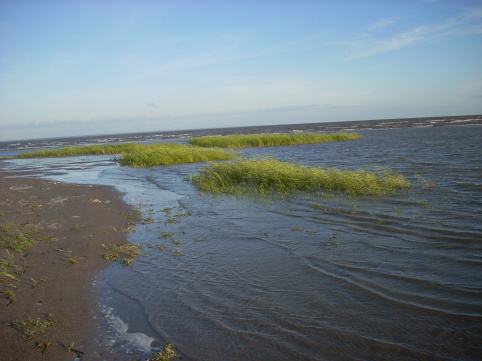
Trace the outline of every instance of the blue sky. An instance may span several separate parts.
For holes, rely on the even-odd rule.
[[[202,1],[42,0],[1,0],[0,5],[0,140],[238,126],[474,114],[482,114],[482,0],[382,0]]]

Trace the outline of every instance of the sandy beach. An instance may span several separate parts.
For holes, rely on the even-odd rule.
[[[8,260],[10,265],[5,271],[15,279],[2,274],[0,286],[0,359],[12,361],[21,360],[52,360],[95,359],[102,356],[91,342],[98,314],[93,294],[93,278],[103,268],[111,264],[102,257],[108,245],[125,243],[127,238],[122,229],[135,220],[130,209],[122,200],[119,193],[108,187],[66,184],[58,182],[25,178],[13,178],[14,174],[0,173],[0,238],[5,246],[6,239],[17,233],[16,228],[24,232],[28,231],[27,238],[40,240],[27,251],[17,252],[2,246],[0,250],[0,260]],[[15,321],[27,321],[28,319],[40,321],[45,327],[28,325],[13,327]],[[72,342],[74,351],[67,349]],[[30,329],[32,337],[26,341]]]

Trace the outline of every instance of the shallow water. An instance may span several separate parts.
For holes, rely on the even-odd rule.
[[[482,125],[427,128],[361,129],[364,139],[344,142],[242,150],[249,156],[269,154],[281,160],[291,160],[308,165],[355,169],[388,166],[408,177],[414,185],[413,189],[382,197],[352,198],[337,196],[298,195],[267,200],[236,199],[198,194],[185,178],[204,165],[192,164],[135,169],[118,167],[107,157],[96,156],[55,159],[19,160],[4,162],[2,169],[22,169],[29,173],[68,182],[114,185],[125,194],[124,200],[139,207],[143,220],[129,236],[131,241],[144,243],[143,255],[128,267],[113,264],[96,279],[100,306],[105,316],[105,326],[98,340],[111,352],[104,358],[132,360],[147,357],[150,348],[170,343],[188,360],[476,360],[482,355],[482,147]],[[419,181],[417,175],[430,182]]]

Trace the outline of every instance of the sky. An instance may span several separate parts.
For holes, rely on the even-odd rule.
[[[197,1],[47,0],[0,0],[0,140],[13,140],[55,137],[243,126],[482,114],[482,0],[263,0]]]

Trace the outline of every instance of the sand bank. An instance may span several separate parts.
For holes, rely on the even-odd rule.
[[[59,346],[75,343],[74,348],[84,353],[79,355],[86,359],[98,359],[99,355],[91,341],[97,325],[98,314],[94,298],[92,281],[95,275],[111,263],[102,258],[104,246],[125,243],[127,238],[122,229],[132,222],[132,213],[119,194],[109,187],[66,184],[58,182],[24,178],[9,178],[14,174],[0,173],[0,237],[6,237],[5,226],[11,229],[17,225],[20,229],[30,229],[34,231],[29,237],[43,239],[29,250],[21,253],[0,248],[0,261],[13,257],[13,266],[6,271],[17,279],[3,278],[0,288],[0,292],[11,291],[14,295],[15,303],[11,297],[0,297],[0,359],[12,361],[19,360],[74,360],[77,356],[75,352],[68,352]],[[17,320],[38,319],[45,321],[48,314],[56,321],[54,326],[44,328],[44,333],[36,332],[30,340],[24,340],[25,331],[15,329],[7,324]],[[40,343],[55,345],[43,350],[35,347]]]

